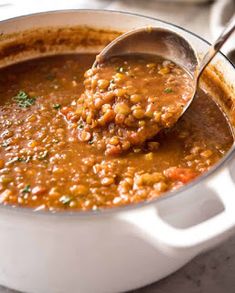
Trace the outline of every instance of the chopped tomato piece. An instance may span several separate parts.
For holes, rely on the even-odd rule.
[[[196,172],[189,168],[176,167],[172,167],[167,169],[166,169],[164,173],[166,177],[167,177],[172,180],[176,181],[180,181],[181,182],[186,183],[192,180],[198,175]]]

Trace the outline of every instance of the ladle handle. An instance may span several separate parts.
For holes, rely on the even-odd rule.
[[[211,46],[209,50],[203,58],[199,67],[198,75],[198,79],[199,78],[205,68],[215,55],[220,49],[227,40],[232,34],[235,30],[235,15],[234,15],[224,30],[221,34]]]

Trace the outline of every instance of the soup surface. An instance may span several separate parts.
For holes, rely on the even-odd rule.
[[[175,124],[191,97],[193,92],[193,80],[184,70],[172,62],[163,59],[159,57],[148,55],[126,55],[118,57],[114,57],[95,68],[89,69],[85,74],[86,79],[84,80],[85,91],[78,100],[75,107],[65,107],[60,111],[65,114],[66,119],[77,126],[74,132],[82,142],[86,141],[91,142],[94,146],[100,150],[104,150],[107,155],[116,155],[131,149],[134,146],[141,145],[148,139],[152,138],[162,129],[168,128]]]
[[[138,202],[158,197],[168,190],[173,190],[188,182],[206,171],[222,157],[230,147],[233,141],[227,121],[218,107],[208,95],[200,90],[195,100],[188,110],[173,128],[160,132],[157,136],[141,146],[134,146],[132,150],[117,156],[108,156],[93,146],[92,139],[89,143],[79,140],[78,135],[74,135],[74,128],[80,127],[75,123],[68,122],[61,110],[67,107],[75,107],[83,91],[84,72],[90,67],[94,60],[94,55],[62,55],[32,60],[16,64],[0,70],[0,198],[2,203],[7,205],[31,207],[36,210],[47,209],[54,211],[64,209],[84,210],[105,208]]]

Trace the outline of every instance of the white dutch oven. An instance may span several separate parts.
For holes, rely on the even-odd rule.
[[[163,197],[164,200],[157,200],[132,207],[113,209],[102,212],[70,213],[62,213],[52,214],[45,212],[34,213],[29,210],[1,206],[0,211],[0,284],[25,292],[40,293],[54,292],[72,293],[89,292],[119,292],[137,288],[158,280],[172,273],[181,267],[202,251],[211,247],[228,237],[234,231],[235,223],[235,164],[235,152],[234,146],[221,162],[208,173],[186,186]],[[172,29],[188,38],[198,52],[204,52],[208,46],[206,42],[198,37],[178,27],[150,18],[125,13],[102,11],[75,10],[69,11],[54,12],[31,15],[0,22],[0,33],[9,33],[37,27],[73,25],[87,25],[92,27],[109,28],[120,30],[126,30],[145,25],[163,26]],[[226,83],[234,85],[235,77],[235,70],[225,57],[220,54],[215,61],[221,65]]]

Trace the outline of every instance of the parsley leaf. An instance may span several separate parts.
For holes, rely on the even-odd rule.
[[[84,128],[84,124],[81,122],[78,126],[77,128],[80,130],[82,130]]]
[[[32,156],[29,156],[25,157],[19,157],[17,161],[21,162],[25,162],[28,163],[32,158]]]
[[[164,91],[166,93],[172,93],[173,92],[172,88],[165,88]]]
[[[20,192],[24,193],[28,193],[32,191],[31,190],[30,185],[26,185],[22,191]]]
[[[35,104],[36,97],[35,99],[35,97],[31,97],[26,93],[23,91],[19,91],[17,95],[12,98],[14,102],[15,101],[18,105],[19,107],[23,108],[27,108],[34,104]]]
[[[59,104],[53,104],[53,108],[57,110],[61,108],[61,105]]]

